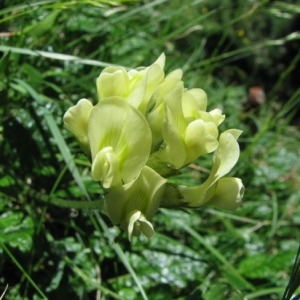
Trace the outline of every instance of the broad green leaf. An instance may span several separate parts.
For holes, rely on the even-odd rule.
[[[255,278],[263,279],[268,278],[272,282],[276,282],[280,276],[280,272],[288,269],[292,265],[295,254],[294,248],[289,250],[282,250],[276,254],[267,254],[261,253],[249,256],[240,262],[239,267],[239,272],[248,278],[254,279]]]

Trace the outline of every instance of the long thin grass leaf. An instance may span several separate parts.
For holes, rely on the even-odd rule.
[[[262,299],[267,299],[265,298],[260,298],[263,296],[269,296],[273,294],[281,294],[283,289],[280,287],[275,287],[273,288],[264,289],[257,291],[253,292],[245,295],[243,299],[253,299],[255,300],[259,298]],[[271,298],[266,298],[269,299]]]
[[[71,61],[75,63],[88,65],[104,67],[113,66],[113,64],[108,63],[100,61],[89,59],[84,59],[77,56],[59,53],[28,49],[24,48],[20,48],[0,45],[0,51],[7,52],[11,51],[12,53],[16,53],[25,55],[34,56],[40,56],[46,58],[58,60],[69,61]]]
[[[65,141],[52,115],[45,107],[41,97],[32,87],[22,80],[16,79],[15,81],[25,89],[40,106],[44,114],[45,119],[54,138],[62,156],[70,171],[74,179],[81,190],[84,194],[86,198],[90,200],[89,195],[84,185],[81,177],[75,163],[73,158]]]
[[[281,73],[279,78],[274,86],[271,91],[270,91],[268,96],[271,97],[275,96],[275,95],[278,90],[283,84],[284,81],[292,71],[298,67],[300,59],[300,49],[293,59],[287,68]]]
[[[40,295],[43,299],[48,299],[47,297],[34,281],[32,279],[28,273],[25,270],[19,262],[14,256],[11,252],[5,245],[5,244],[0,241],[2,249],[4,249],[4,250],[11,259],[13,262],[19,269],[26,278],[34,288]]]
[[[142,6],[140,6],[127,12],[128,13],[124,13],[118,17],[115,18],[111,21],[113,25],[113,23],[117,23],[123,20],[128,19],[134,15],[146,10],[150,8],[152,8],[163,3],[169,1],[167,0],[154,0],[156,1],[151,1]]]
[[[234,277],[237,283],[245,288],[249,289],[253,291],[255,290],[255,287],[250,283],[242,276],[239,273],[217,249],[208,243],[207,244],[206,240],[193,229],[188,225],[180,222],[179,225],[183,228],[201,244],[219,261],[222,263],[226,271],[230,273],[232,277]]]
[[[219,55],[213,56],[207,59],[203,60],[194,66],[196,68],[215,63],[223,61],[228,61],[228,60],[232,61],[249,56],[253,55],[256,50],[266,47],[272,47],[281,46],[292,40],[299,40],[300,38],[300,34],[294,33],[290,34],[285,37],[280,39],[270,40],[254,44],[241,48],[236,49],[228,52],[223,53]]]
[[[53,117],[46,109],[43,109],[44,115],[51,131],[56,141],[62,155],[67,165],[78,185],[82,190],[88,199],[90,199],[88,194],[85,188],[78,170],[70,153],[69,150]],[[120,246],[118,244],[114,244],[113,247],[118,256],[126,268],[129,272],[136,283],[139,290],[140,290],[141,294],[145,300],[148,299],[146,295],[139,280]],[[36,100],[38,104],[43,105],[42,99],[34,89],[25,82],[19,79],[15,81],[26,89],[31,96]],[[108,235],[109,233],[108,228],[101,216],[97,213],[97,219],[101,226],[103,231]],[[99,201],[92,201],[87,204],[93,204]],[[62,204],[67,203],[67,200],[62,200]],[[69,201],[71,206],[73,201]]]
[[[293,268],[289,282],[287,286],[283,295],[282,300],[287,300],[291,299],[291,298],[300,285],[300,244],[298,250],[294,263]],[[300,293],[294,297],[293,300],[295,300],[299,299],[300,295]]]
[[[0,16],[3,15],[9,14],[7,17],[0,19],[0,24],[17,18],[24,15],[29,14],[39,9],[65,9],[72,6],[81,5],[88,5],[96,7],[103,7],[104,4],[109,5],[115,5],[126,2],[130,0],[108,1],[103,0],[101,1],[84,0],[78,1],[65,1],[47,0],[45,1],[41,1],[24,4],[19,5],[11,6],[7,8],[0,10]]]
[[[127,270],[131,275],[137,286],[144,300],[147,300],[148,298],[143,288],[141,283],[134,270],[130,264],[124,252],[120,246],[119,244],[112,242],[111,247],[112,245],[112,247]],[[101,217],[96,211],[95,213],[96,215],[99,223],[102,228],[104,232],[108,232],[108,228],[106,224]],[[97,227],[97,225],[93,221],[95,227]],[[100,229],[101,228],[97,229],[100,230]]]
[[[6,285],[5,289],[1,295],[0,298],[0,300],[2,300],[8,288],[8,285]]]
[[[68,266],[72,269],[74,273],[84,281],[89,287],[93,287],[99,290],[105,294],[106,295],[108,295],[114,299],[122,300],[126,300],[125,299],[114,292],[106,288],[102,285],[96,282],[95,282],[90,278],[78,267],[72,262],[72,260],[67,257],[64,258],[64,259]]]
[[[270,40],[260,43],[255,44],[217,55],[204,60],[194,65],[194,68],[197,68],[214,63],[220,62],[226,60],[227,62],[230,58],[230,61],[236,60],[245,57],[253,55],[254,51],[260,49],[264,47],[273,47],[282,45],[291,40],[291,36],[293,35],[293,40],[300,39],[300,35],[290,34],[284,38],[275,40]],[[39,50],[33,50],[24,48],[20,48],[0,45],[0,51],[6,52],[10,51],[13,53],[15,53],[32,56],[39,56],[52,59],[67,61],[71,61],[75,63],[96,66],[104,67],[113,66],[112,64],[105,62],[89,59],[84,59],[77,56],[59,53],[43,51]],[[179,31],[173,32],[168,36],[163,38],[164,40],[169,39],[175,36],[183,30],[181,28]],[[196,19],[197,22],[194,21],[186,27],[192,26],[192,24],[196,23],[200,20]],[[213,14],[216,11],[212,11]]]
[[[236,215],[228,213],[221,211],[219,211],[215,209],[206,209],[206,213],[207,212],[211,214],[221,216],[234,220],[239,221],[245,223],[253,224],[256,225],[260,223],[256,220],[245,217],[243,217]]]

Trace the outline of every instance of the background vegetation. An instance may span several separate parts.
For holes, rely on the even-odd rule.
[[[107,1],[85,0],[75,1],[51,0],[31,1],[3,0],[0,5],[0,75],[0,244],[0,294],[7,288],[5,299],[211,299],[281,299],[288,282],[299,244],[300,214],[299,112],[300,94],[299,78],[300,42],[300,1],[203,0]],[[139,237],[130,244],[100,211],[62,208],[55,205],[60,199],[75,200],[97,200],[102,196],[98,186],[90,178],[89,165],[73,137],[63,126],[62,117],[66,109],[84,97],[96,100],[95,79],[107,64],[115,64],[131,67],[151,64],[163,51],[167,56],[166,72],[179,68],[184,69],[184,81],[188,87],[201,87],[208,93],[210,109],[220,107],[227,116],[223,129],[234,127],[244,130],[240,143],[242,151],[240,160],[232,174],[243,179],[246,189],[242,207],[231,213],[211,208],[185,212],[160,210],[153,220],[157,234],[149,241]],[[177,181],[188,183],[199,182],[205,175],[194,165],[185,169]],[[249,101],[249,88],[259,86],[266,92],[266,102],[262,105]],[[291,299],[295,284],[284,297]]]

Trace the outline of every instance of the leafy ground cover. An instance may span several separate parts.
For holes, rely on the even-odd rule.
[[[0,8],[1,43],[0,80],[1,101],[0,150],[0,294],[7,288],[3,299],[202,299],[290,299],[297,291],[297,281],[290,284],[290,293],[283,294],[289,281],[299,244],[300,215],[299,110],[300,97],[299,78],[300,1],[221,1],[144,1],[61,1],[43,0],[39,1],[2,1]],[[141,237],[129,243],[100,211],[62,208],[60,200],[99,200],[103,196],[99,186],[90,179],[90,164],[82,154],[74,138],[63,126],[62,117],[67,109],[81,98],[96,99],[95,80],[104,67],[111,64],[123,65],[127,68],[151,64],[164,51],[167,56],[167,72],[182,67],[187,87],[200,87],[207,91],[210,109],[219,107],[227,117],[223,128],[239,128],[244,131],[240,140],[241,158],[231,174],[243,179],[246,189],[242,207],[232,213],[209,207],[194,211],[160,210],[153,220],[156,230],[155,236],[149,241]],[[211,162],[207,160],[186,167],[181,175],[173,179],[178,183],[197,183],[207,176],[204,168]],[[260,105],[256,94],[249,88],[258,86],[265,92],[266,100]]]

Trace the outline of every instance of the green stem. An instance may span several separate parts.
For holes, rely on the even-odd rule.
[[[89,201],[80,201],[68,200],[53,198],[51,198],[46,201],[44,199],[40,199],[44,202],[47,202],[54,205],[66,208],[81,209],[88,209],[86,210],[94,209],[98,209],[98,210],[103,208],[103,200]]]
[[[176,185],[168,183],[167,183],[165,187],[164,195],[163,196],[160,205],[160,207],[166,208],[170,208],[177,209],[183,208],[188,206],[188,203],[184,200],[182,196],[178,190]]]
[[[253,292],[246,295],[245,294],[245,299],[258,299],[260,297],[273,294],[282,294],[283,290],[283,288],[281,287],[275,287],[271,288],[268,288],[266,289]]]
[[[147,166],[148,166],[165,178],[176,175],[178,172],[178,170],[174,169],[169,165],[165,162],[161,161],[160,156],[160,151],[156,151],[151,154],[147,162]]]
[[[141,294],[143,300],[148,300],[148,298],[143,288],[142,284],[136,274],[129,261],[128,262],[128,258],[118,243],[112,242],[110,245],[114,250],[117,255],[127,270],[131,275],[137,286]],[[90,215],[90,218],[94,226],[98,232],[103,232],[107,233],[109,232],[108,227],[101,216],[98,212],[95,212],[95,216],[96,216],[98,223],[97,223],[94,217]],[[97,225],[100,224],[101,228]]]

